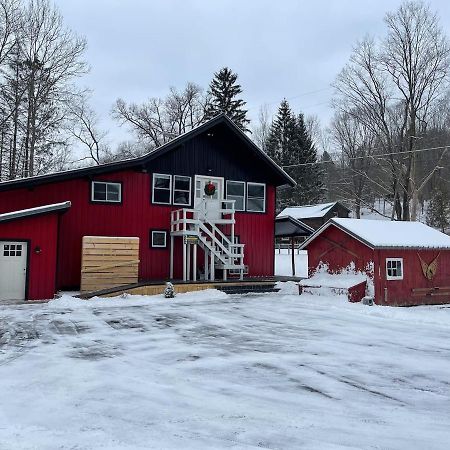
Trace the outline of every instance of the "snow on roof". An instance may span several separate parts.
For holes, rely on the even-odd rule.
[[[70,208],[71,204],[70,200],[66,202],[44,205],[32,208],[14,211],[6,213],[0,214],[0,222],[6,221],[20,218],[30,216],[47,213]]]
[[[450,249],[450,236],[440,232],[431,227],[419,222],[393,221],[380,221],[361,219],[339,218],[333,218],[322,228],[324,229],[332,223],[372,247],[377,248],[446,248]]]
[[[329,211],[337,202],[327,203],[314,205],[310,205],[289,207],[285,208],[277,217],[290,216],[296,219],[317,218],[324,217]]]

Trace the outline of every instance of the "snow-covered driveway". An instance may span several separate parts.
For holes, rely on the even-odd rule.
[[[450,309],[437,307],[398,309],[347,304],[344,300],[292,295],[227,296],[213,291],[180,295],[174,300],[135,297],[87,302],[68,299],[35,306],[5,306],[0,308],[0,449],[147,449],[151,448],[208,449],[222,448],[319,449],[375,448],[421,449],[448,448],[450,440]]]

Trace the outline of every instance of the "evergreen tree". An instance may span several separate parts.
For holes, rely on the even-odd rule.
[[[440,229],[443,233],[450,225],[450,204],[449,191],[443,186],[438,187],[433,190],[431,198],[428,206],[426,220],[428,225]]]
[[[229,118],[244,131],[249,131],[247,127],[250,121],[246,116],[247,112],[244,108],[246,102],[237,97],[242,93],[242,88],[237,82],[238,75],[232,72],[230,68],[224,67],[220,71],[215,73],[208,90],[208,99],[205,110],[205,121],[221,113],[226,113]]]
[[[317,162],[317,151],[305,125],[303,114],[295,116],[286,100],[282,100],[277,115],[272,124],[267,143],[267,152],[270,157],[281,166],[285,168],[286,172],[298,183],[295,187],[281,187],[277,193],[277,209],[281,211],[283,207],[318,203],[323,197],[323,174]]]

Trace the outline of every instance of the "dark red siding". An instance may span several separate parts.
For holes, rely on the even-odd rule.
[[[372,249],[363,244],[334,226],[331,226],[326,229],[315,239],[307,246],[308,254],[308,263],[310,272],[316,269],[320,263],[327,263],[331,271],[337,271],[347,267],[353,262],[358,270],[362,271],[366,270],[368,263],[373,262],[374,258]]]
[[[122,182],[122,204],[98,204],[90,202],[90,180],[85,178],[56,182],[27,189],[22,189],[0,192],[0,213],[70,200],[72,204],[71,208],[62,216],[59,237],[57,285],[60,289],[79,287],[80,279],[81,253],[81,240],[83,235],[135,236],[140,238],[140,270],[139,275],[141,280],[166,279],[169,275],[169,249],[152,249],[149,244],[149,229],[170,230],[170,211],[181,206],[164,206],[151,204],[151,174],[129,170],[95,177],[96,180],[106,180]],[[240,236],[240,241],[245,244],[245,263],[250,266],[250,275],[263,276],[273,275],[274,255],[274,246],[275,187],[267,185],[267,210],[265,214],[253,213],[236,213],[236,234]],[[175,256],[180,261],[181,245],[177,245]],[[181,269],[175,271],[175,277],[181,277]]]
[[[27,288],[26,296],[28,300],[47,299],[52,299],[55,293],[56,272],[57,260],[57,245],[58,223],[59,215],[55,213],[31,217],[0,223],[0,240],[24,240],[28,241],[28,253]],[[35,253],[36,247],[40,247],[41,253]]]
[[[316,269],[320,262],[328,263],[330,272],[335,272],[347,267],[350,263],[354,262],[357,270],[364,271],[371,262],[375,270],[373,271],[375,294],[375,303],[382,305],[401,306],[429,304],[450,303],[450,295],[435,296],[425,295],[413,295],[413,289],[444,287],[450,287],[450,250],[394,249],[372,249],[336,227],[331,225],[312,241],[306,248],[308,252],[308,261],[310,274]],[[403,268],[404,272],[402,280],[386,280],[386,258],[403,258]],[[428,280],[423,274],[418,254],[426,263],[430,263],[439,253],[437,273],[432,281]]]

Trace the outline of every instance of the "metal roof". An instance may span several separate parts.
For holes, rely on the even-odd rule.
[[[0,222],[4,222],[19,219],[37,215],[61,211],[62,212],[70,208],[72,203],[69,201],[60,203],[45,205],[37,207],[0,214]]]

